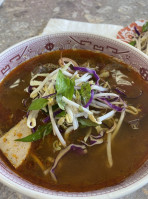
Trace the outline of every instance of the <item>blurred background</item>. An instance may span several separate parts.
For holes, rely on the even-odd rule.
[[[125,26],[136,20],[141,19],[148,20],[148,0],[4,0],[6,1],[0,0],[0,53],[4,50],[12,45],[30,37],[38,35],[41,33],[48,22],[50,18],[60,18],[64,19],[80,21],[94,23],[99,23],[120,25]],[[29,199],[29,198],[13,191],[0,183],[0,199]],[[148,199],[148,186],[145,187],[130,195],[121,199]]]
[[[50,18],[59,18],[73,20],[88,22],[93,23],[100,23],[121,25],[125,26],[130,23],[138,19],[147,19],[148,11],[148,0],[5,0],[0,9],[0,52],[12,45],[27,38],[37,35],[42,32]]]

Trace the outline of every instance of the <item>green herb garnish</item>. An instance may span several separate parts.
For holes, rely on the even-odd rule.
[[[39,110],[43,108],[48,104],[48,100],[44,98],[40,98],[38,99],[34,99],[36,100],[32,101],[31,105],[30,105],[28,110]]]
[[[80,126],[84,128],[85,127],[89,127],[87,126],[92,127],[93,126],[94,127],[98,126],[98,124],[94,122],[90,121],[92,120],[82,118],[78,118],[78,122],[82,125]]]
[[[133,41],[129,42],[130,45],[135,46],[136,45],[136,41]]]
[[[148,31],[148,22],[146,22],[142,27],[142,31],[144,32]]]
[[[84,103],[84,105],[85,103],[86,105],[89,100],[91,96],[91,87],[89,83],[87,82],[88,83],[83,83],[81,87],[80,93],[83,101]]]
[[[66,114],[65,110],[64,112],[63,110],[62,112],[56,115],[56,117],[64,117]]]
[[[20,139],[15,140],[15,141],[28,142],[33,142],[39,140],[47,135],[51,133],[52,129],[52,127],[51,123],[47,123],[47,124],[40,126],[35,133],[33,133],[30,135]]]
[[[72,100],[72,99],[74,92],[74,87],[75,83],[74,79],[70,79],[63,74],[61,70],[59,70],[56,81],[56,85],[55,85],[57,93],[56,98],[58,104],[61,109],[64,110],[65,104],[62,100],[63,95],[64,96],[70,100]]]

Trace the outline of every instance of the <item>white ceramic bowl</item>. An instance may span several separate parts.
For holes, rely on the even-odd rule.
[[[56,34],[44,36],[39,36],[29,39],[17,44],[6,50],[0,54],[0,81],[13,70],[17,66],[21,63],[27,60],[36,56],[44,53],[61,49],[72,49],[70,48],[84,49],[96,51],[100,51],[106,54],[111,55],[120,59],[136,68],[142,77],[148,82],[148,57],[144,54],[135,48],[116,39],[93,35],[88,34],[76,33],[63,33],[61,34]],[[133,175],[129,177],[123,182],[115,186],[110,187],[96,191],[75,193],[59,192],[46,189],[30,183],[26,181],[10,170],[5,163],[0,160],[0,181],[6,185],[17,191],[34,198],[45,199],[65,199],[74,198],[105,199],[114,199],[125,195],[135,191],[145,185],[148,181],[148,161],[146,161],[140,169]]]

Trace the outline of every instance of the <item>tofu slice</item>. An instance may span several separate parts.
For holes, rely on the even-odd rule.
[[[0,148],[3,153],[10,162],[15,168],[18,168],[23,162],[27,156],[31,147],[31,143],[29,142],[24,142],[16,141],[14,140],[19,139],[27,136],[31,134],[32,134],[31,129],[27,127],[27,120],[28,119],[24,118],[15,126],[8,131],[5,135],[0,138]]]

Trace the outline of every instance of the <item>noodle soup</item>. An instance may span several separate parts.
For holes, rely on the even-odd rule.
[[[148,86],[135,70],[128,66],[113,58],[103,54],[84,50],[65,50],[48,53],[34,58],[22,64],[14,70],[4,79],[0,85],[0,127],[2,135],[0,139],[1,156],[11,169],[23,178],[33,183],[51,189],[73,192],[96,190],[121,183],[127,177],[135,172],[147,159],[148,146],[147,124],[148,110],[146,103],[148,98]],[[14,150],[10,150],[13,144]],[[7,119],[7,123],[3,122]]]

